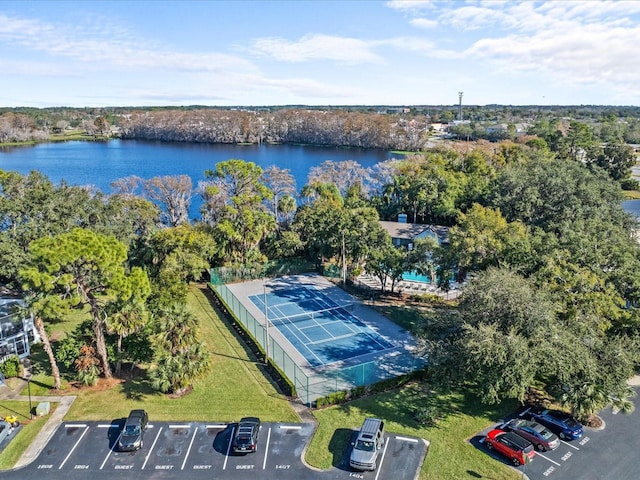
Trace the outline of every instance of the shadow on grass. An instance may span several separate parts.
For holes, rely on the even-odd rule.
[[[145,397],[157,394],[158,392],[152,388],[151,382],[146,371],[144,370],[137,370],[137,374],[130,377],[124,382],[121,385],[122,391],[127,399],[139,401],[144,399]]]
[[[394,419],[395,423],[414,429],[426,427],[418,423],[415,418],[416,412],[427,407],[433,407],[437,412],[438,420],[442,421],[449,417],[458,415],[483,416],[491,420],[498,421],[503,418],[505,414],[512,411],[516,408],[517,402],[506,402],[500,405],[490,406],[482,404],[477,396],[470,391],[445,392],[437,389],[431,389],[427,384],[415,383],[405,387],[369,397],[361,398],[340,406],[341,410],[347,414],[351,413],[352,408],[357,408],[366,412],[368,416],[379,418]],[[429,428],[440,428],[437,422]]]
[[[22,412],[15,410],[14,409],[9,407],[4,403],[0,403],[0,410],[5,410],[12,413],[13,415],[21,417],[21,418],[30,419],[30,417],[28,413],[26,415]],[[0,419],[3,419],[5,415],[1,415],[3,416],[0,416]]]
[[[328,448],[332,456],[332,465],[336,468],[346,471],[350,471],[349,462],[349,457],[351,449],[351,444],[355,441],[358,432],[350,429],[341,428],[336,429],[329,442]]]

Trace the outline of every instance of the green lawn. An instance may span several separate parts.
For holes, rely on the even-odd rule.
[[[177,399],[153,391],[145,374],[108,389],[83,389],[71,393],[79,395],[66,418],[70,420],[109,420],[123,417],[133,408],[146,408],[152,420],[183,421],[237,421],[243,416],[255,415],[267,421],[296,421],[297,417],[288,402],[264,376],[262,364],[256,360],[238,337],[212,308],[204,290],[195,286],[190,289],[188,304],[200,320],[201,335],[212,354],[212,368],[206,376],[194,383],[192,393]]]

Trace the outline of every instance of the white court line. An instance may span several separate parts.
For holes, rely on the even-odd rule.
[[[188,448],[183,462],[181,468],[181,470],[183,470],[185,466],[187,460],[194,441],[197,433],[197,429],[194,429],[194,433],[192,437],[191,441]]]
[[[233,427],[232,430],[227,449],[227,451],[225,455],[225,460],[223,466],[223,470],[225,470],[229,456],[229,454],[231,447],[235,431],[235,427]]]
[[[395,439],[399,440],[406,441],[414,443],[416,443],[419,441],[416,439],[399,436],[395,436]]]
[[[298,425],[290,426],[284,425],[280,425],[279,427],[280,429],[297,430],[302,428],[302,426]]]
[[[575,449],[576,450],[581,450],[577,447],[576,447],[573,445],[563,440],[560,440],[562,443],[570,447]]]
[[[267,458],[268,454],[268,450],[270,442],[271,429],[270,427],[268,431],[267,444],[265,448],[265,453],[263,463],[263,470],[265,470],[266,466]]]
[[[73,452],[77,447],[82,439],[89,429],[88,425],[84,431],[67,456],[64,460],[59,467],[59,469],[63,469],[62,468],[69,458]]]
[[[380,473],[382,469],[382,466],[389,442],[388,439],[385,443],[385,444],[382,456],[380,460],[380,462],[377,466],[377,472],[375,478],[375,480],[378,480]]]
[[[556,465],[556,466],[560,466],[562,465],[552,460],[539,452],[538,453],[537,451],[536,456],[539,456],[543,458]]]
[[[146,456],[143,464],[141,469],[144,470],[145,467],[149,458],[150,458],[151,453],[155,446],[158,440],[163,427],[160,427],[160,428],[156,437],[149,451]]]

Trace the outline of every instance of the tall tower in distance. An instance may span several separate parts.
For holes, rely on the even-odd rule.
[[[458,92],[459,98],[458,119],[460,121],[464,120],[463,119],[462,112],[462,100],[464,92],[460,91]]]

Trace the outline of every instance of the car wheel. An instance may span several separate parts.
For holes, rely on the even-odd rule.
[[[494,448],[492,443],[490,442],[486,442],[487,447],[489,450],[493,450],[493,448]]]
[[[542,452],[546,451],[546,449],[543,444],[537,444],[537,449]]]
[[[516,466],[516,467],[521,465],[521,463],[518,458],[513,458],[512,461],[513,465]]]
[[[567,438],[565,434],[563,433],[565,432],[561,432],[560,431],[559,436],[562,440],[565,440]]]

